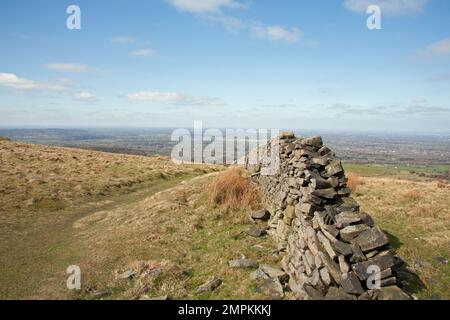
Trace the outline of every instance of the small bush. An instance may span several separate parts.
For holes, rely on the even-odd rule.
[[[438,181],[437,184],[437,188],[438,188],[442,189],[447,187],[447,184],[446,183],[442,181]]]
[[[259,192],[255,187],[251,185],[249,179],[245,177],[242,169],[238,167],[230,167],[224,172],[219,174],[211,183],[209,187],[209,200],[210,204],[220,206],[229,209],[255,208],[259,204],[260,200]]]
[[[363,178],[357,174],[352,172],[348,172],[350,173],[347,173],[347,186],[353,191],[351,192],[356,192],[359,188],[361,186],[365,184],[365,182]]]

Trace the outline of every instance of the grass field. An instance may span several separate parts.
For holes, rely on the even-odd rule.
[[[450,166],[448,165],[413,166],[397,165],[368,164],[350,163],[345,163],[344,166],[346,171],[355,173],[369,177],[387,177],[414,180],[424,180],[435,179],[441,175],[446,175],[450,170]]]
[[[228,260],[244,257],[255,259],[262,263],[277,264],[280,257],[274,252],[274,243],[270,237],[252,238],[245,233],[250,226],[244,222],[250,209],[231,210],[213,206],[208,201],[208,185],[223,167],[202,165],[175,165],[166,159],[119,155],[72,149],[37,146],[0,140],[1,185],[0,228],[0,299],[99,299],[92,293],[99,290],[112,289],[103,299],[135,299],[143,296],[152,297],[167,296],[173,299],[262,299],[249,275],[252,270],[229,269]],[[450,299],[448,263],[442,262],[450,256],[450,190],[448,182],[436,181],[427,175],[446,168],[427,168],[421,176],[402,168],[346,164],[346,169],[361,176],[353,195],[388,234],[396,251],[421,278],[406,282],[408,291],[420,299],[439,298]],[[71,291],[66,288],[66,268],[70,265],[79,265],[82,275],[82,291]],[[223,284],[213,292],[198,294],[196,288],[212,277],[222,278]],[[116,275],[131,270],[140,275],[130,280],[119,280]],[[160,270],[151,277],[142,270]]]
[[[361,176],[362,183],[353,194],[355,198],[361,205],[362,209],[370,213],[378,224],[387,232],[396,251],[408,264],[408,268],[417,273],[422,281],[412,281],[406,285],[408,290],[420,299],[450,299],[450,273],[448,261],[450,257],[450,182],[436,181],[425,176],[418,179],[417,175],[409,173],[410,169],[364,165],[346,164],[347,173],[354,172]],[[413,168],[414,171],[427,174],[446,169],[439,167],[430,168]]]

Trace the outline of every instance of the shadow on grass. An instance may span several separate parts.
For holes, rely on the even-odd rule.
[[[397,256],[396,260],[396,265],[393,269],[397,278],[398,284],[404,291],[411,295],[419,292],[426,289],[426,285],[420,278],[416,272],[409,268],[408,263],[401,258]],[[398,249],[404,244],[398,237],[391,233],[385,230],[382,231],[387,235],[390,245],[394,252]]]
[[[396,236],[389,232],[385,230],[382,231],[387,235],[391,247],[395,250],[399,249],[403,244],[403,242]]]

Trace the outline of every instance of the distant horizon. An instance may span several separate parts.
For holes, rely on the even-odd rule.
[[[225,130],[228,129],[235,130],[240,129],[244,130],[253,129],[277,129],[281,131],[288,131],[312,133],[316,132],[318,135],[323,134],[375,134],[383,136],[396,135],[419,135],[432,136],[439,135],[450,136],[450,131],[433,132],[429,131],[394,131],[386,132],[385,130],[381,131],[367,130],[323,129],[313,129],[291,128],[262,128],[240,127],[209,127],[205,126],[202,130],[213,129]],[[193,130],[193,126],[169,127],[143,127],[121,126],[123,127],[115,126],[91,126],[87,127],[79,126],[68,127],[60,126],[13,126],[9,127],[5,126],[0,126],[0,130],[14,130],[18,131],[33,130],[62,130],[60,131],[68,130],[93,130],[91,131],[100,130],[115,130],[120,131],[135,130],[139,131],[140,130],[146,131],[147,130],[171,130],[182,129]]]
[[[450,2],[446,0],[361,0],[311,1],[183,0],[76,1],[17,0],[0,2],[0,36],[4,44],[0,53],[0,126],[15,127],[185,127],[200,119],[207,127],[250,128],[303,128],[320,131],[324,130],[362,132],[419,132],[435,133],[450,132]],[[376,29],[370,26],[369,4],[378,6],[380,24]],[[79,17],[70,13],[80,11]]]

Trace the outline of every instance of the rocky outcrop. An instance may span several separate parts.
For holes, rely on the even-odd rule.
[[[289,287],[296,299],[386,299],[409,299],[396,285],[397,281],[393,269],[395,262],[394,256],[390,250],[388,238],[367,213],[361,212],[358,204],[351,196],[351,191],[347,186],[347,180],[341,163],[329,148],[323,145],[321,137],[303,138],[296,138],[292,132],[284,132],[278,140],[279,146],[278,173],[270,175],[261,175],[261,169],[271,163],[266,159],[255,165],[246,165],[262,192],[266,209],[270,214],[268,233],[274,237],[280,251],[285,252],[280,266],[289,276]],[[269,143],[260,153],[269,154],[273,144]]]

